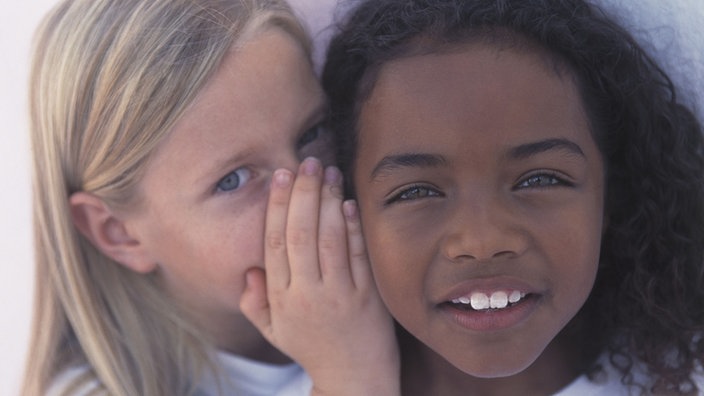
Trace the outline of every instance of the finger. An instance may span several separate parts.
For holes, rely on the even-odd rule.
[[[296,178],[294,182],[288,212],[288,218],[286,228],[286,238],[290,271],[291,271],[291,284],[298,281],[309,282],[320,282],[320,273],[317,242],[318,232],[318,222],[320,206],[320,192],[322,180],[322,167],[320,161],[314,158],[307,158],[301,164]]]
[[[265,241],[264,254],[268,285],[271,290],[279,290],[284,289],[290,284],[290,272],[286,240],[286,227],[289,204],[293,182],[293,174],[285,169],[278,169],[273,174],[268,203],[265,224]]]
[[[357,289],[366,289],[370,287],[374,287],[373,278],[361,226],[358,207],[354,200],[348,200],[343,203],[343,210],[347,233],[347,240],[350,264],[350,270],[354,284]]]
[[[270,308],[267,298],[267,290],[265,276],[264,272],[258,268],[249,269],[245,274],[245,287],[239,302],[240,309],[247,319],[268,339],[272,333]]]
[[[324,182],[321,193],[321,203],[318,244],[321,273],[325,282],[332,281],[336,287],[349,287],[353,286],[349,264],[346,226],[342,211],[342,175],[336,167],[328,167],[325,171]]]

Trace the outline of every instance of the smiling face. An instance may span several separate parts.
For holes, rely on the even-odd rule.
[[[359,143],[353,175],[368,247],[378,288],[392,315],[413,335],[464,373],[483,378],[510,376],[522,371],[536,361],[565,325],[574,317],[590,293],[597,271],[603,215],[603,161],[593,140],[579,96],[569,72],[557,73],[543,56],[516,49],[499,50],[480,44],[467,44],[452,52],[413,56],[384,64],[370,97],[362,104],[359,121]]]
[[[238,352],[243,348],[257,349],[244,333],[258,335],[239,311],[239,301],[244,285],[244,272],[251,267],[263,267],[263,233],[265,209],[271,175],[277,167],[294,170],[304,156],[330,157],[330,138],[318,132],[324,109],[324,96],[304,52],[294,38],[276,27],[258,34],[241,48],[231,51],[219,69],[150,160],[140,186],[142,201],[126,223],[127,228],[146,248],[157,267],[157,272],[170,294],[195,315],[197,320],[215,339],[220,348]]]

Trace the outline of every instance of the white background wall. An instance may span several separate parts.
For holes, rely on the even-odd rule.
[[[26,82],[28,78],[28,58],[32,33],[39,20],[55,1],[51,0],[32,0],[28,1],[0,0],[0,239],[0,395],[17,395],[28,337],[31,305],[33,266],[31,249],[29,147],[26,125]]]
[[[28,58],[32,32],[43,14],[54,4],[56,0],[0,0],[0,188],[5,188],[0,193],[0,396],[17,394],[28,340],[33,272],[32,268],[29,163],[29,146],[26,121],[26,84],[28,76]],[[594,0],[608,10],[620,16],[626,26],[630,27],[661,60],[671,73],[675,82],[684,88],[685,100],[698,109],[700,119],[704,119],[704,46],[704,0]],[[329,11],[336,0],[292,0],[301,13],[312,20],[310,24],[316,38],[324,41],[328,32],[316,33],[327,25]]]

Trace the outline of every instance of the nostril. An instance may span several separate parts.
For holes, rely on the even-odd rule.
[[[475,261],[478,259],[477,258],[471,255],[467,254],[459,254],[461,255],[457,255],[454,257],[450,257],[454,262],[469,261]]]
[[[508,258],[516,256],[517,254],[516,252],[508,250],[503,250],[505,251],[502,251],[495,253],[493,257],[496,258]]]
[[[457,263],[465,261],[469,262],[469,261],[477,263],[483,263],[498,259],[508,259],[513,258],[518,256],[518,253],[513,251],[508,250],[504,250],[496,253],[483,256],[474,255],[466,253],[458,254],[449,257],[452,261]]]

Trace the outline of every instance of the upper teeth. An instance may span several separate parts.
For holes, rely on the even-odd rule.
[[[525,294],[515,290],[510,292],[502,291],[497,291],[491,294],[490,296],[481,292],[474,292],[469,297],[465,296],[452,300],[453,303],[460,304],[470,304],[474,310],[482,310],[491,308],[494,309],[498,309],[507,307],[509,303],[516,303],[526,296]]]

